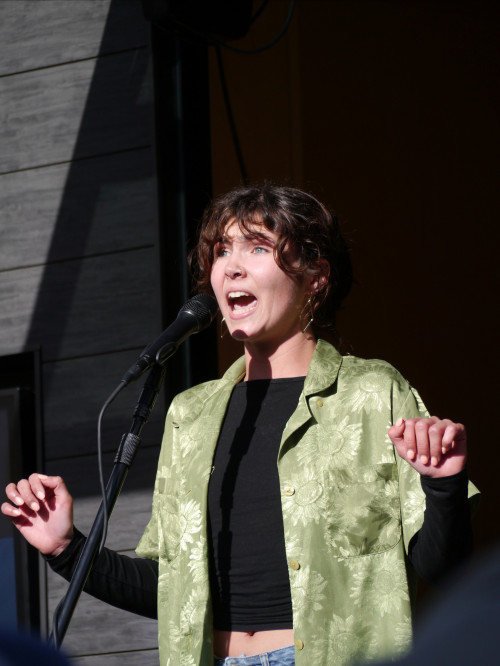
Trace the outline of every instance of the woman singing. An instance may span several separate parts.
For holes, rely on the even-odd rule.
[[[156,478],[151,519],[137,548],[140,559],[130,559],[105,549],[95,564],[85,590],[117,606],[158,619],[161,666],[294,665],[337,666],[402,652],[410,643],[415,574],[435,584],[470,554],[472,543],[466,470],[466,436],[464,426],[428,414],[418,394],[388,362],[341,355],[325,338],[331,339],[336,312],[351,287],[352,275],[348,251],[334,216],[313,196],[291,187],[240,187],[215,200],[205,212],[191,262],[197,291],[215,294],[228,334],[243,343],[244,354],[222,377],[187,390],[174,399],[168,411]],[[34,474],[29,479],[9,484],[2,510],[59,573],[69,578],[85,540],[73,526],[71,498],[61,478]]]

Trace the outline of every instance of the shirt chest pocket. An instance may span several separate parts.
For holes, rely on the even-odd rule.
[[[327,525],[325,530],[328,546],[336,557],[357,557],[379,553],[394,547],[401,538],[401,518],[397,466],[394,462],[352,469],[348,468],[326,470],[324,482],[327,489],[328,504],[326,514]]]

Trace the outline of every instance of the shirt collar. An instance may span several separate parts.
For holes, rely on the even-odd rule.
[[[326,389],[334,383],[337,377],[342,361],[342,356],[332,345],[319,338],[313,354],[304,385],[304,393],[308,395],[319,392]],[[224,374],[222,378],[223,381],[233,386],[244,378],[245,370],[245,358],[243,355],[233,363]]]
[[[336,381],[342,362],[342,355],[329,343],[319,338],[313,354],[304,385],[304,391],[305,395],[321,392],[329,387]]]

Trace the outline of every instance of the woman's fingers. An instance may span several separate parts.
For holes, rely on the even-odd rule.
[[[440,419],[435,416],[428,418],[410,418],[403,422],[401,418],[389,431],[389,435],[400,453],[410,461],[418,461],[424,465],[438,466],[443,458],[455,447],[457,443],[465,445],[466,439],[465,427],[459,423],[455,423],[448,419]]]
[[[24,504],[24,501],[19,492],[15,483],[9,483],[5,489],[8,499],[16,505],[20,506]]]
[[[404,445],[408,459],[412,461],[416,459],[418,452],[415,429],[415,425],[416,419],[407,419],[405,423],[405,429],[403,435],[403,439]]]
[[[415,433],[417,452],[420,461],[425,465],[429,464],[438,465],[441,458],[441,442],[445,427],[444,422],[434,416],[427,418],[415,419]]]
[[[29,480],[30,485],[33,493],[37,496],[37,498],[42,500],[45,499],[45,486],[43,485],[43,481],[47,481],[49,477],[38,473],[33,473],[35,474],[30,475]]]
[[[466,432],[465,427],[462,423],[457,423],[447,420],[446,423],[446,428],[442,438],[442,448],[443,454],[454,448],[457,443],[465,445],[466,441]]]
[[[34,511],[38,511],[40,507],[39,502],[35,496],[29,480],[27,479],[21,479],[17,484],[17,490],[19,495],[27,506]]]
[[[9,517],[15,517],[20,516],[22,512],[21,509],[7,502],[6,502],[1,505],[1,512],[5,515]]]
[[[431,425],[428,432],[430,451],[430,461],[433,466],[438,465],[443,454],[443,448],[442,444],[443,436],[446,426],[437,422]]]
[[[47,493],[46,488],[54,489],[63,480],[58,477],[50,477],[38,473],[34,473],[27,479],[22,479],[16,483],[9,483],[6,488],[6,495],[11,502],[18,507],[26,506],[37,513],[40,509],[40,501],[45,500]]]

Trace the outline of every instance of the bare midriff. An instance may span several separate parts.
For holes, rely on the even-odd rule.
[[[214,651],[215,655],[221,658],[230,657],[237,657],[243,654],[249,656],[278,649],[292,645],[294,642],[294,634],[293,629],[279,629],[275,630],[271,630],[251,632],[214,630],[213,634],[214,640]]]

